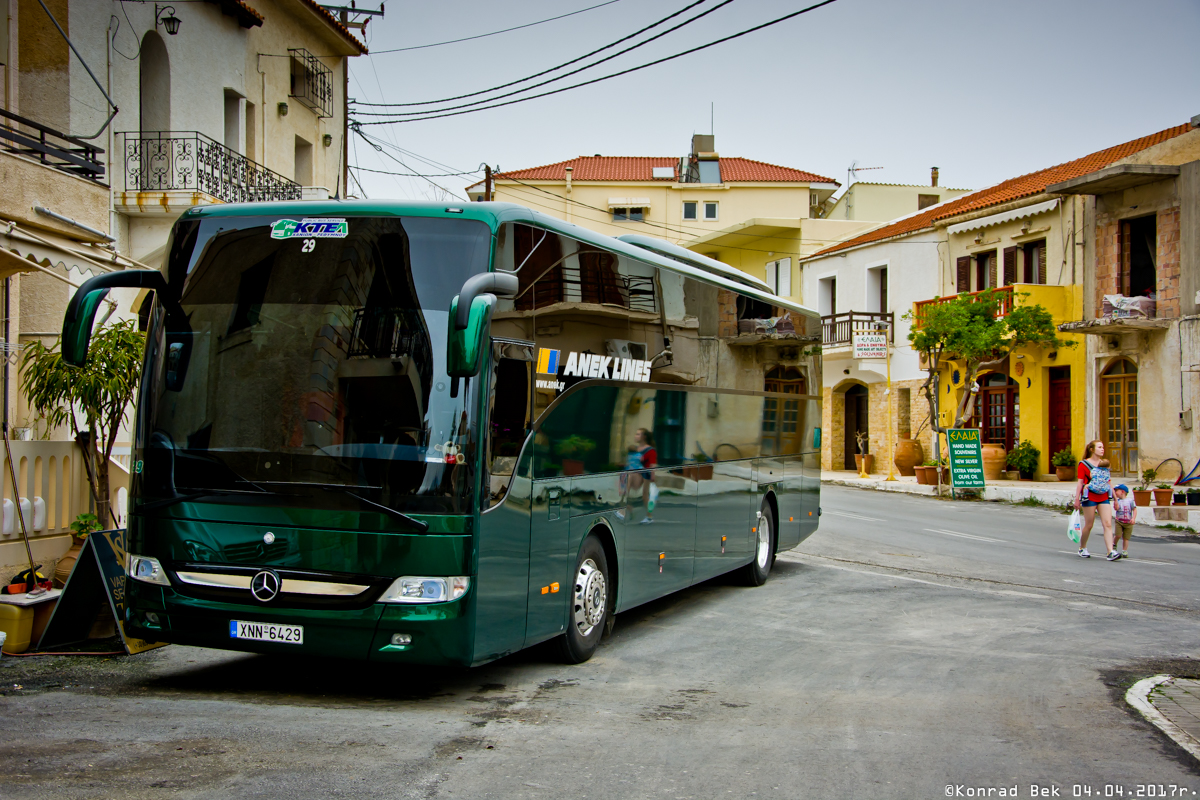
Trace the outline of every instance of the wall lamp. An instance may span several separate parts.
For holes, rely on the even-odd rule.
[[[173,7],[168,5],[160,7],[156,2],[155,7],[155,17],[156,27],[160,24],[164,27],[169,36],[177,35],[182,21],[174,15],[175,11]],[[167,16],[161,16],[165,13]]]

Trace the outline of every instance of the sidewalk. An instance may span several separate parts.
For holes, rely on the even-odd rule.
[[[982,492],[983,500],[1020,503],[1032,498],[1045,505],[1065,508],[1073,501],[1074,482],[1048,482],[1001,480],[989,482]],[[874,474],[865,479],[861,478],[854,471],[823,471],[821,480],[823,484],[932,496],[937,493],[936,487],[917,484],[915,477],[896,476],[896,481],[886,482],[886,474]],[[1158,527],[1173,525],[1200,532],[1200,508],[1176,507],[1159,508],[1151,507],[1139,507],[1138,524]],[[948,498],[949,489],[943,485],[942,492]]]
[[[1200,758],[1200,681],[1193,679],[1160,675],[1137,682],[1126,694],[1126,700],[1148,720],[1195,757]]]

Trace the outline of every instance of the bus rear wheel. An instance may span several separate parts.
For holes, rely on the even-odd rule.
[[[764,502],[755,532],[756,536],[754,543],[754,556],[751,562],[742,569],[742,579],[745,584],[751,586],[761,586],[766,582],[775,558],[775,541],[774,536],[775,522],[770,503]]]
[[[604,549],[597,536],[591,535],[584,541],[573,575],[571,587],[571,609],[566,633],[559,640],[562,661],[572,664],[582,663],[592,657],[603,634],[610,614],[611,581]]]

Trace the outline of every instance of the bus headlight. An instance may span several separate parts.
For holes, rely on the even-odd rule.
[[[127,557],[126,571],[128,576],[133,579],[152,584],[167,586],[171,585],[166,573],[157,559],[150,557],[141,556],[130,553]]]
[[[469,578],[464,576],[454,577],[402,577],[395,580],[378,601],[384,603],[431,603],[453,601],[463,596],[469,587]]]

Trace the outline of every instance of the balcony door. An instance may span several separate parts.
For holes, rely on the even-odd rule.
[[[800,453],[800,440],[803,435],[800,424],[800,408],[803,401],[799,399],[792,400],[776,397],[766,397],[764,401],[762,429],[762,455]],[[766,372],[764,390],[769,393],[801,395],[806,394],[806,381],[797,368],[777,366]]]
[[[1138,443],[1137,366],[1127,359],[1120,359],[1106,370],[1101,378],[1101,400],[1102,437],[1113,475],[1137,476],[1139,448]]]

